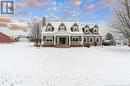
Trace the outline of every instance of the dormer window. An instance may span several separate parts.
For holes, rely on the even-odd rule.
[[[65,30],[65,27],[64,26],[60,26],[60,31],[63,30],[61,31]]]
[[[78,32],[79,30],[79,28],[76,22],[71,28],[71,31],[74,32]]]
[[[89,33],[89,28],[86,27],[84,30],[85,33]]]
[[[48,32],[52,32],[54,29],[54,27],[49,23],[46,27],[46,31]]]
[[[98,33],[98,26],[96,24],[93,31],[94,33]]]
[[[59,28],[59,31],[65,31],[66,29],[65,25],[62,23]]]
[[[86,25],[83,29],[84,34],[85,33],[89,33],[89,27]]]
[[[97,29],[94,29],[94,33],[97,33]]]

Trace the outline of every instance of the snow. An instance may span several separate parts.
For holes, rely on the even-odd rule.
[[[52,85],[59,86],[130,86],[130,47],[124,46],[120,46],[114,47],[116,46],[109,47],[105,47],[99,46],[101,47],[79,48],[39,48],[33,47],[33,43],[18,42],[20,43],[4,44],[0,44],[0,86],[54,86]]]

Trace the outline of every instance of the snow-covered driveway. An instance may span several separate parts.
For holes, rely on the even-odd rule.
[[[101,47],[81,48],[61,48],[63,49],[57,48],[38,48],[32,47],[32,44],[28,43],[16,43],[14,44],[0,44],[0,86],[54,86],[52,85],[61,86],[68,86],[77,85],[84,86],[88,85],[97,86],[107,86],[105,85],[112,86],[114,85],[119,86],[130,86],[130,48],[126,46],[110,47]]]

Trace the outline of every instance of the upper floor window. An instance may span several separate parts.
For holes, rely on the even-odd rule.
[[[97,33],[97,29],[94,29],[94,33]]]
[[[49,22],[48,25],[46,26],[46,30],[47,32],[51,32],[55,29],[54,28]]]
[[[71,28],[71,31],[74,32],[78,32],[79,30],[79,28],[76,22]]]
[[[96,25],[95,24],[93,32],[96,33],[98,33],[98,26]]]
[[[83,32],[85,33],[89,33],[89,27],[87,26],[86,25],[84,29],[83,27]]]
[[[89,33],[89,28],[87,27],[85,27],[84,31],[85,33]]]
[[[62,23],[59,28],[59,31],[65,31],[66,29],[65,25]]]

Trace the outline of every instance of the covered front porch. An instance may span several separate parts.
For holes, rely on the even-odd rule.
[[[59,48],[63,48],[61,47],[65,48],[63,47],[69,48],[70,47],[69,42],[69,36],[56,36],[55,39],[55,43],[54,47]]]

